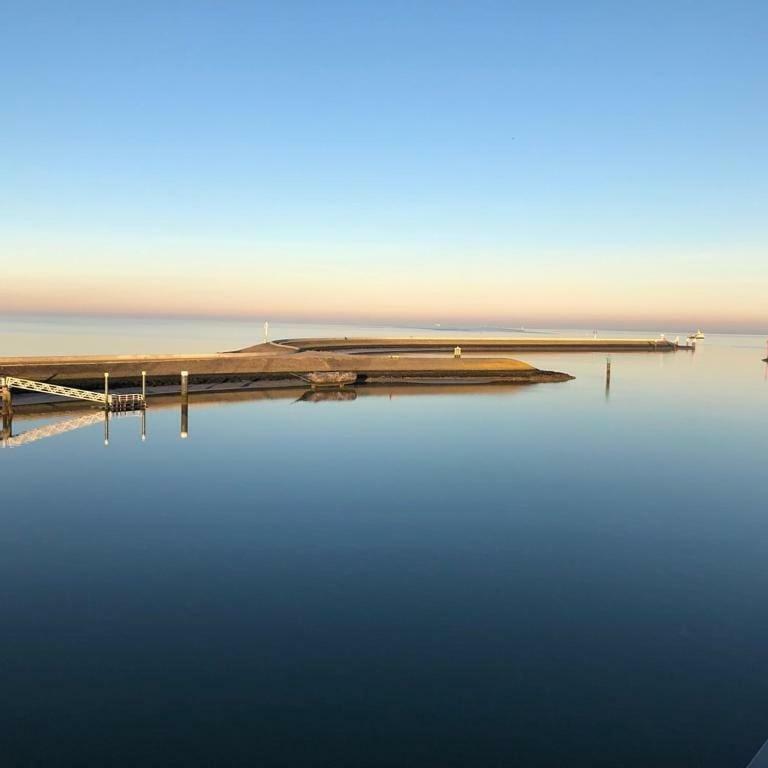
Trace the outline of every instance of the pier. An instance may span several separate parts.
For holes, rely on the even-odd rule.
[[[67,386],[58,385],[47,382],[9,376],[2,376],[0,380],[0,390],[2,390],[3,416],[10,415],[12,411],[12,401],[11,390],[15,389],[78,400],[96,403],[110,411],[128,411],[145,409],[146,401],[144,394],[109,394],[107,385],[103,393]],[[108,374],[104,374],[104,380],[108,382]]]

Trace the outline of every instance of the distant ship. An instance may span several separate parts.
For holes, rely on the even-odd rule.
[[[694,333],[690,334],[687,338],[690,340],[700,340],[705,338],[705,336],[701,329],[698,329],[696,333]]]

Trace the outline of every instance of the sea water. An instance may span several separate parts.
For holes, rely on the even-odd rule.
[[[608,389],[605,353],[533,353],[520,356],[540,367],[574,374],[573,382],[515,387],[361,388],[353,400],[307,403],[295,392],[190,400],[187,439],[181,439],[178,401],[158,401],[141,417],[111,418],[107,446],[101,420],[0,451],[0,741],[5,766],[624,766],[745,766],[768,736],[768,378],[762,337],[708,335],[693,353],[614,353]],[[261,323],[188,321],[134,322],[42,319],[5,321],[0,332],[0,354],[210,351],[242,347],[260,341]],[[274,326],[274,335],[435,334],[438,330]],[[16,414],[15,435],[82,417],[80,413]]]

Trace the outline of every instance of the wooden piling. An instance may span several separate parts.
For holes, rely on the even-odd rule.
[[[4,442],[10,439],[12,435],[12,418],[13,414],[12,407],[12,399],[10,387],[3,385],[1,394],[2,402],[0,409],[2,416],[2,439]]]
[[[2,415],[10,417],[12,413],[12,396],[10,387],[4,384],[2,385],[2,405],[1,409]]]

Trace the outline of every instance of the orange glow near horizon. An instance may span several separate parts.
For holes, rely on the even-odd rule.
[[[182,255],[178,250],[145,249],[137,261],[129,249],[87,247],[66,258],[55,258],[51,248],[10,255],[0,289],[0,312],[235,317],[265,317],[319,320],[444,323],[460,322],[535,327],[691,327],[700,325],[739,329],[766,328],[764,288],[751,253],[741,271],[724,280],[715,253],[700,259],[700,269],[691,271],[688,266],[699,256],[656,254],[645,260],[602,255],[586,260],[567,254],[544,255],[534,259],[483,253],[465,259],[458,251],[437,256],[380,247],[362,256],[360,250],[287,248],[220,249],[216,266],[201,248]]]

